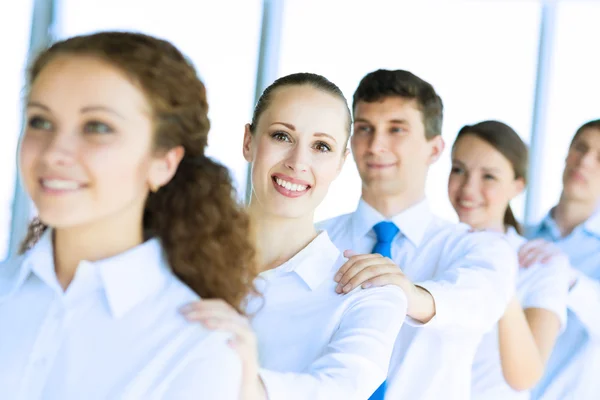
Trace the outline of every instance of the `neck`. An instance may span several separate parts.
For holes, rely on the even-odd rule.
[[[371,192],[363,188],[362,195],[362,199],[381,214],[389,219],[396,215],[417,204],[423,200],[425,196],[423,191],[410,195],[403,194],[399,195],[382,195],[378,193]]]
[[[104,221],[97,223],[69,228],[59,228],[54,230],[54,260],[57,279],[65,291],[72,281],[81,261],[88,261],[93,262],[118,255],[142,243],[143,239],[143,230],[140,215],[136,222],[125,218],[118,218],[112,221]]]
[[[495,232],[502,233],[506,233],[509,227],[505,225],[503,221],[496,221],[494,222],[490,222],[485,224],[475,225],[471,225],[471,227],[475,230],[482,230]]]
[[[569,235],[575,228],[583,223],[592,216],[596,209],[597,204],[594,202],[586,202],[567,199],[563,193],[556,207],[554,208],[552,216],[556,223],[563,237]]]
[[[318,235],[314,226],[312,215],[300,218],[281,218],[265,212],[257,207],[250,205],[248,210],[253,220],[257,240],[256,244],[259,260],[260,270],[264,271],[275,268],[288,261],[311,242]]]

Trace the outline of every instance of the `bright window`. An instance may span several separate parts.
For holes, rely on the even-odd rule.
[[[59,38],[103,30],[129,30],[138,31],[169,40],[192,60],[207,88],[210,110],[211,127],[208,154],[221,162],[229,168],[237,184],[239,192],[243,196],[246,183],[247,165],[242,155],[244,124],[250,121],[254,98],[257,59],[262,9],[262,2],[258,0],[235,1],[193,0],[172,0],[167,2],[160,0],[60,0],[58,11]]]
[[[22,0],[9,4],[4,4],[0,13],[0,37],[8,39],[2,41],[2,50],[3,56],[0,65],[0,108],[2,112],[2,133],[0,141],[0,159],[2,163],[0,170],[0,260],[6,257],[9,243],[13,198],[16,174],[16,150],[22,126],[22,99],[25,82],[25,71],[31,26],[32,10],[32,0]]]
[[[598,98],[600,91],[600,54],[597,49],[600,45],[600,26],[598,22],[600,15],[600,3],[595,1],[574,1],[570,0],[558,3],[555,41],[550,72],[550,86],[549,103],[545,123],[542,169],[542,174],[540,204],[536,205],[536,215],[532,216],[533,220],[541,219],[558,200],[562,189],[562,173],[568,148],[575,131],[587,121],[600,118],[600,102]]]
[[[281,48],[280,75],[302,71],[308,71],[323,74],[341,87],[349,101],[360,80],[365,74],[379,68],[406,69],[432,83],[441,96],[445,105],[445,119],[443,133],[447,146],[444,156],[430,171],[427,193],[432,209],[439,215],[456,220],[455,214],[447,198],[447,181],[450,168],[450,148],[457,132],[464,125],[488,119],[496,119],[509,123],[527,142],[530,135],[540,21],[540,3],[536,1],[465,1],[439,2],[405,2],[389,0],[373,0],[369,2],[336,0],[290,0],[286,3]],[[361,183],[353,161],[349,158],[343,171],[317,212],[316,219],[319,220],[355,210],[360,194]],[[524,205],[522,197],[513,203],[517,217],[522,218]]]

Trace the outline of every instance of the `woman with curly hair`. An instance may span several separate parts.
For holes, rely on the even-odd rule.
[[[213,332],[185,321],[177,311],[180,306],[200,298],[218,298],[242,312],[242,302],[253,290],[255,255],[247,214],[236,203],[228,170],[205,157],[209,125],[206,92],[193,67],[177,49],[168,42],[137,33],[105,32],[67,39],[53,45],[36,59],[28,75],[29,86],[26,101],[26,129],[20,145],[19,168],[26,188],[40,216],[31,226],[21,255],[0,265],[0,385],[3,398],[92,399],[192,398],[239,399],[241,376],[240,359],[229,345],[230,335]]]

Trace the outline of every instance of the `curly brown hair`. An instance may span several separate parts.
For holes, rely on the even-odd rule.
[[[28,73],[29,88],[43,69],[57,57],[94,57],[119,69],[144,92],[153,110],[154,134],[154,150],[160,152],[182,145],[185,154],[172,180],[155,193],[149,193],[144,210],[143,225],[145,232],[160,239],[173,273],[202,298],[221,298],[243,313],[243,300],[255,292],[254,281],[257,275],[256,255],[249,217],[237,200],[229,172],[225,167],[204,156],[210,125],[205,87],[198,77],[195,69],[179,50],[170,43],[144,34],[123,32],[102,32],[94,34],[74,37],[56,43],[37,57]],[[47,227],[37,218],[30,225],[20,252],[25,252],[35,244]]]

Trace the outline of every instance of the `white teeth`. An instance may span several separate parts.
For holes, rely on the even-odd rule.
[[[48,180],[43,180],[42,182],[43,186],[49,189],[58,190],[75,190],[80,187],[79,183],[73,181],[53,179]]]
[[[280,186],[285,188],[286,189],[291,191],[295,191],[299,192],[307,190],[307,186],[298,184],[294,184],[290,182],[286,181],[283,180],[279,178],[275,178],[276,183]]]
[[[463,207],[472,208],[476,206],[477,205],[473,202],[467,201],[460,201],[459,204]]]

